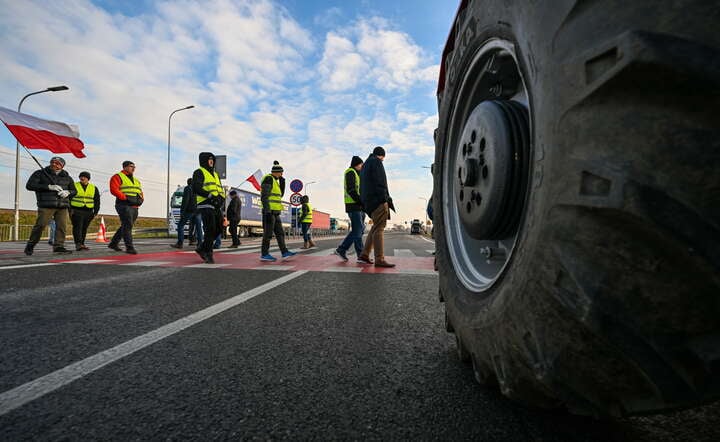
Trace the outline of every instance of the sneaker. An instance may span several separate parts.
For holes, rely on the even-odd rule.
[[[173,243],[175,244],[171,244],[170,247],[178,249],[182,249],[183,247],[182,243]]]
[[[283,252],[282,255],[283,258],[289,258],[294,256],[298,253],[287,250],[289,251],[287,251]]]
[[[205,261],[207,260],[207,256],[203,250],[199,249],[195,249],[195,252],[200,256],[203,261]]]
[[[373,264],[373,262],[369,257],[364,255],[360,255],[357,259],[357,263],[364,264]]]
[[[138,254],[137,250],[131,247],[127,247],[126,249],[126,253],[134,255]]]
[[[63,247],[65,246],[60,246],[58,247],[54,247],[53,250],[54,253],[63,254],[70,254],[73,252]]]
[[[34,248],[34,244],[27,243],[25,247],[24,252],[27,256],[31,256],[33,254]]]
[[[391,268],[395,267],[395,264],[392,264],[384,260],[377,260],[374,265],[376,267],[387,268]]]
[[[270,254],[265,254],[267,255],[261,255],[260,260],[261,261],[270,262],[274,262],[278,260]]]
[[[346,262],[348,261],[347,255],[345,251],[341,251],[340,249],[335,249],[334,254],[334,255],[338,256]]]
[[[122,249],[116,244],[110,243],[109,245],[108,243],[108,248],[112,249],[113,250],[118,252],[122,252]]]

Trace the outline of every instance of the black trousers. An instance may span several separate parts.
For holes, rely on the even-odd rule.
[[[90,223],[94,217],[94,210],[87,208],[73,208],[71,211],[71,220],[73,228],[73,237],[75,245],[84,245],[87,232]]]
[[[235,245],[239,245],[240,241],[238,235],[238,225],[240,221],[239,219],[228,219],[228,223],[229,223],[228,227],[232,240],[232,244]]]
[[[261,250],[261,254],[265,255],[269,254],[270,241],[274,233],[277,239],[278,245],[282,253],[287,252],[288,250],[285,243],[285,238],[281,220],[280,213],[263,213],[263,234]]]
[[[122,237],[126,248],[134,248],[133,244],[132,231],[133,226],[138,216],[138,208],[125,205],[119,205],[118,203],[115,207],[120,219],[121,226],[115,233],[110,241],[110,245],[117,245]]]
[[[223,219],[221,211],[219,209],[209,208],[200,208],[199,211],[201,215],[203,223],[203,231],[204,235],[202,244],[199,245],[198,250],[202,250],[208,255],[212,256],[213,252],[213,245],[215,240],[222,230],[222,223]]]

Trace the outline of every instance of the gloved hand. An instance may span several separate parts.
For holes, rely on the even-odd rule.
[[[67,198],[70,194],[70,192],[66,190],[62,190],[58,192],[58,196],[61,198]]]
[[[63,191],[63,189],[61,186],[54,184],[50,184],[52,185],[48,185],[48,189],[52,191],[59,192]]]

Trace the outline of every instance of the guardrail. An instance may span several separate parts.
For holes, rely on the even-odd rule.
[[[10,224],[0,224],[0,241],[13,241],[14,225]],[[29,239],[32,229],[33,225],[19,225],[19,240],[27,241]],[[49,236],[44,236],[45,240]]]

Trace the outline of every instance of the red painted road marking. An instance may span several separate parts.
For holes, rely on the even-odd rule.
[[[214,258],[216,264],[223,264],[222,269],[254,269],[260,267],[283,267],[283,270],[294,271],[302,270],[315,271],[346,271],[351,268],[359,268],[361,273],[387,273],[392,274],[413,272],[426,273],[434,270],[432,257],[387,257],[389,261],[397,265],[393,268],[378,268],[373,265],[358,264],[352,260],[345,262],[334,256],[304,256],[300,254],[286,260],[278,259],[275,263],[259,261],[259,253],[235,254],[215,253]],[[89,258],[89,263],[100,265],[113,264],[130,264],[148,261],[166,261],[166,263],[158,263],[158,267],[182,267],[201,263],[200,258],[194,253],[185,253],[177,251],[171,251],[136,255],[119,254]],[[58,263],[83,262],[83,257],[73,259],[55,259],[50,262]],[[103,262],[97,262],[98,259],[107,260]]]

